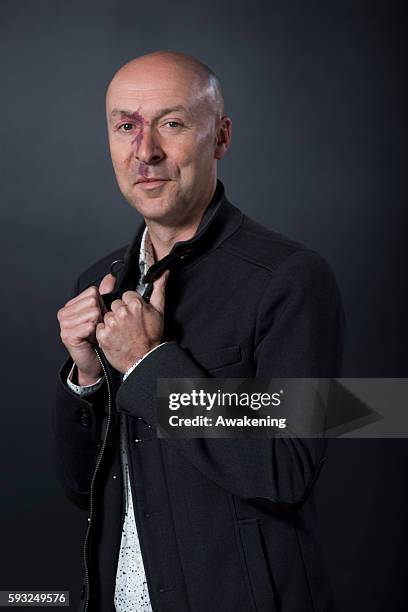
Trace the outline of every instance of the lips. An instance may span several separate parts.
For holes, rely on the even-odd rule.
[[[158,181],[165,181],[170,179],[158,178],[142,178],[137,181],[137,183],[146,183]]]

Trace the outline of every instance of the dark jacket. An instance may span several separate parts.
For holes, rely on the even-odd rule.
[[[108,382],[92,395],[82,399],[68,388],[65,381],[73,362],[69,356],[60,369],[54,418],[56,472],[69,498],[88,513],[89,526],[84,546],[85,572],[80,611],[114,612],[114,589],[123,518],[123,496],[119,449],[118,411],[126,415],[129,465],[137,528],[154,612],[320,612],[332,610],[331,594],[317,541],[312,487],[324,460],[326,447],[323,439],[156,439],[155,426],[156,378],[161,377],[330,377],[339,375],[344,321],[339,292],[329,265],[317,253],[256,223],[228,201],[220,180],[193,239],[175,244],[169,255],[150,267],[148,278],[154,278],[164,265],[172,270],[167,282],[164,339],[169,342],[146,357],[124,382],[98,349]],[[103,297],[106,304],[137,284],[139,246],[145,224],[143,220],[131,244],[102,258],[79,276],[73,294],[78,294],[91,285],[97,285],[117,259],[115,291]]]

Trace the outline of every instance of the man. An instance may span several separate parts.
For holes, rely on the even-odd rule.
[[[344,315],[336,282],[326,262],[318,254],[256,223],[228,201],[223,184],[217,178],[217,161],[225,155],[231,141],[231,119],[226,116],[220,84],[212,70],[191,56],[163,50],[137,58],[119,69],[108,87],[106,105],[110,150],[119,188],[127,200],[144,218],[130,244],[102,258],[79,276],[72,297],[58,312],[61,338],[69,354],[59,373],[54,421],[56,471],[70,499],[89,513],[84,549],[85,572],[80,611],[234,612],[268,611],[297,612],[332,610],[331,594],[317,545],[312,488],[324,460],[325,446],[323,439],[156,439],[156,382],[158,377],[329,377],[339,375]]]

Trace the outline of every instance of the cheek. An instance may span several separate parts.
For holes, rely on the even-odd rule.
[[[113,137],[110,142],[110,152],[112,160],[114,164],[119,166],[124,163],[132,156],[133,152],[133,147],[123,138]]]
[[[195,139],[194,142],[189,142],[181,143],[178,147],[173,150],[172,154],[169,155],[169,157],[180,169],[187,168],[197,165],[201,156],[201,143]]]
[[[117,147],[113,150],[111,150],[111,156],[114,169],[116,173],[122,174],[128,171],[129,167],[132,162],[132,151],[127,148],[121,147]]]
[[[190,165],[198,167],[207,166],[208,160],[212,158],[213,154],[213,148],[212,133],[207,131],[197,134],[195,139],[185,148],[183,160],[184,160],[186,165]]]

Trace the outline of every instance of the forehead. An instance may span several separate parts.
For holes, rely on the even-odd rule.
[[[138,76],[117,79],[112,82],[108,90],[106,100],[106,110],[109,117],[118,110],[123,109],[140,112],[147,119],[153,118],[164,109],[171,108],[178,108],[180,112],[195,114],[200,108],[205,97],[205,92],[194,77],[189,78],[174,71],[169,74]]]
[[[150,90],[141,90],[133,89],[132,91],[126,90],[107,99],[107,114],[114,117],[121,114],[138,111],[144,115],[146,119],[153,118],[159,113],[165,111],[166,109],[189,114],[194,112],[194,101],[187,95],[180,95],[180,91],[166,89]]]

